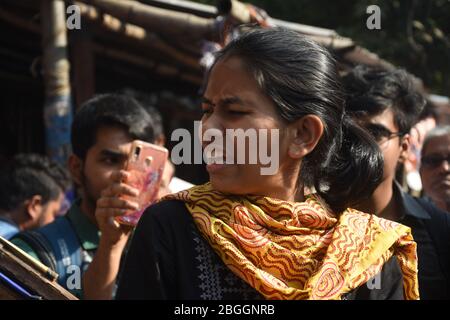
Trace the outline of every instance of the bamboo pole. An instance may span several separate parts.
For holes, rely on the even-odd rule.
[[[43,72],[45,88],[44,120],[46,135],[46,151],[50,158],[60,163],[65,164],[70,152],[70,129],[72,118],[72,109],[70,79],[69,73],[70,65],[67,56],[67,38],[66,29],[65,6],[64,1],[56,0],[41,0],[41,10],[43,62]]]
[[[343,55],[341,63],[346,64],[353,65],[362,61],[370,65],[374,65],[389,66],[390,64],[368,51],[358,46],[349,38],[342,37],[333,30],[321,28],[269,18],[275,25],[287,28],[296,31],[309,37],[332,50],[337,51],[339,55]],[[147,3],[160,6],[166,8],[166,11],[189,12],[191,16],[192,13],[206,17],[201,19],[213,20],[217,15],[217,9],[211,6],[194,4],[189,2],[174,0],[166,2],[166,0],[146,0]],[[164,34],[169,33],[170,30],[166,27],[164,17],[159,20],[162,24],[155,29]],[[94,4],[102,2],[105,5],[112,0],[80,0],[88,4]],[[127,36],[140,39],[139,32],[126,32]],[[121,2],[126,6],[135,1],[127,0],[115,0],[116,3]],[[2,11],[0,8],[0,19],[5,18],[4,20],[11,22],[10,17],[2,17]],[[27,30],[30,24],[22,24],[23,20],[18,22]],[[90,7],[93,11],[97,12],[96,8]],[[222,14],[227,14],[225,9]],[[140,4],[140,6],[145,6],[145,4]],[[218,32],[215,29],[213,33]],[[231,0],[223,0],[226,2]],[[224,5],[225,8],[228,6]]]
[[[200,86],[202,82],[202,77],[198,75],[191,74],[183,71],[171,65],[164,64],[153,61],[147,58],[145,58],[116,49],[106,47],[98,44],[94,44],[93,48],[96,53],[117,60],[119,60],[143,67],[162,76],[169,77],[177,77],[184,81],[186,81],[198,86]]]
[[[184,13],[150,6],[131,0],[81,0],[79,1],[96,7],[96,8],[121,20],[153,31],[171,35],[183,39],[192,41],[202,39],[217,41],[219,34],[216,25],[215,19],[202,18],[192,14]]]
[[[110,15],[99,13],[97,9],[80,2],[75,2],[76,5],[79,5],[82,16],[90,22],[99,22],[101,27],[112,32],[121,34],[123,37],[132,41],[136,44],[145,44],[146,49],[159,51],[163,54],[183,65],[187,66],[195,71],[202,72],[202,68],[199,63],[199,59],[183,53],[168,44],[157,35],[146,30],[138,26],[122,22],[118,19]],[[36,34],[40,34],[41,30],[40,26],[34,23],[30,22],[7,11],[0,8],[0,19],[5,21],[20,28]]]
[[[86,101],[94,96],[95,92],[95,59],[92,47],[93,42],[89,28],[82,28],[71,33],[70,41],[71,45],[71,60],[73,68],[73,87],[76,110]]]
[[[217,5],[216,7],[209,5],[201,4],[189,1],[175,0],[141,0],[146,4],[180,12],[185,12],[200,16],[207,18],[214,18],[218,15],[231,16],[239,22],[244,23],[249,23],[250,15],[246,4],[236,0],[220,0],[216,1]],[[329,46],[332,50],[337,50],[355,45],[351,39],[343,37],[338,34],[334,30],[285,21],[269,17],[270,24],[292,30],[300,33],[312,38],[316,41],[325,46]]]
[[[189,73],[186,71],[182,71],[179,67],[168,65],[163,65],[163,67],[155,68],[157,64],[149,59],[140,57],[135,55],[112,49],[99,45],[95,45],[94,51],[109,57],[144,67],[164,76],[168,76],[171,74],[178,76],[182,79],[195,85],[201,85],[202,81],[200,74]],[[26,29],[35,33],[41,33],[39,26],[28,22],[4,10],[0,9],[0,18],[4,18],[9,22],[19,27],[25,26]],[[127,29],[131,32],[126,34],[132,36],[137,40],[141,37],[144,37],[141,39],[148,39],[147,35],[151,37],[154,35],[146,32],[143,28],[127,24]],[[95,8],[82,4],[82,15],[88,14],[90,19],[98,19],[99,15],[97,10]],[[112,21],[110,30],[113,31],[117,28],[120,29],[114,17],[107,15],[106,20],[108,21]],[[193,62],[198,60],[192,59]],[[90,14],[85,12],[90,11]],[[195,62],[197,66],[199,64]]]
[[[132,24],[123,22],[117,18],[109,14],[101,13],[95,8],[80,2],[75,2],[80,8],[81,14],[90,21],[95,22],[99,22],[104,29],[121,34],[128,38],[136,40],[143,43],[151,49],[159,51],[178,62],[188,66],[194,70],[201,71],[201,67],[198,60],[177,50],[167,43],[154,33],[150,32],[143,28]]]
[[[32,33],[38,33],[40,32],[39,27],[38,25],[19,17],[1,8],[0,9],[0,19],[20,28]]]

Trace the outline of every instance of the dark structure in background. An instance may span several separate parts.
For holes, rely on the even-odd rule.
[[[338,59],[343,73],[357,64],[362,64],[392,68],[391,64],[355,44],[351,39],[341,37],[335,31],[272,19],[256,8],[234,0],[218,1],[218,8],[185,1],[141,0],[81,0],[77,1],[65,1],[65,7],[76,4],[81,12],[81,29],[65,30],[68,40],[66,50],[70,68],[70,92],[75,109],[94,94],[121,90],[129,88],[148,94],[150,100],[163,115],[169,150],[171,146],[170,135],[173,129],[183,127],[193,131],[192,121],[200,119],[201,115],[197,96],[203,81],[204,67],[200,62],[205,41],[223,42],[229,28],[244,23],[283,26],[307,35],[332,50]],[[2,90],[0,97],[0,156],[7,157],[19,152],[30,152],[49,153],[49,146],[52,142],[52,136],[45,135],[44,116],[44,107],[50,84],[43,71],[47,69],[48,43],[43,22],[43,11],[49,4],[63,0],[2,0],[0,7],[0,86]],[[177,176],[195,183],[204,182],[207,176],[201,166],[182,165],[177,168]]]

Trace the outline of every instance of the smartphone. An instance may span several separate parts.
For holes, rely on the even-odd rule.
[[[131,173],[126,183],[139,190],[139,194],[138,198],[139,208],[137,211],[131,211],[122,216],[116,218],[116,221],[124,225],[136,226],[142,214],[148,206],[157,200],[157,196],[163,173],[164,168],[168,157],[168,150],[163,147],[137,140],[132,143],[131,150],[124,169]],[[122,196],[121,198],[127,199],[127,196]]]

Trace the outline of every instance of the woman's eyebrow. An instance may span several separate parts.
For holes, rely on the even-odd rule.
[[[236,96],[231,96],[233,97],[228,97],[224,98],[219,101],[219,104],[223,106],[227,106],[233,104],[235,104],[244,105],[244,101],[240,98]]]
[[[227,106],[232,104],[236,104],[245,105],[244,101],[240,98],[236,96],[231,96],[233,97],[226,97],[219,100],[217,104],[220,106]],[[205,97],[202,97],[202,103],[208,104],[214,106],[216,105],[209,99]]]

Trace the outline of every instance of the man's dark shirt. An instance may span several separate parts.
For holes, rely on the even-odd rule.
[[[431,300],[450,299],[449,275],[448,264],[450,245],[450,227],[448,214],[440,210],[431,203],[424,205],[424,199],[417,199],[402,191],[399,185],[395,182],[394,187],[394,196],[398,203],[402,209],[402,214],[398,222],[411,228],[413,237],[417,244],[419,288],[420,299],[425,300]],[[443,250],[446,250],[447,255],[443,256]],[[443,223],[435,221],[442,218]]]

